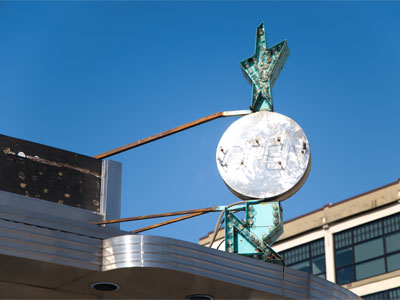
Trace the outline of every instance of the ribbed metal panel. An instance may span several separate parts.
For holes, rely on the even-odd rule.
[[[102,258],[101,247],[102,241],[101,239],[89,237],[61,231],[8,220],[0,219],[0,254],[20,257],[49,262],[92,270],[101,270]]]
[[[104,240],[103,259],[103,271],[109,271],[124,268],[163,268],[202,276],[274,294],[279,297],[285,297],[295,299],[359,299],[356,295],[339,286],[306,273],[253,259],[223,252],[183,241],[160,237],[135,235],[127,235]]]

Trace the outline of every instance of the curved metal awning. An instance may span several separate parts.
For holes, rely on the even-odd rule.
[[[0,204],[2,208],[0,215],[0,298],[73,299],[107,298],[124,299],[185,299],[186,295],[205,294],[218,299],[338,299],[357,299],[356,295],[337,285],[309,274],[258,260],[208,248],[197,244],[163,237],[129,234],[123,231],[89,224],[101,217],[93,213],[36,199],[0,191]],[[91,285],[97,282],[111,282],[120,286],[119,290],[105,292],[93,289]]]

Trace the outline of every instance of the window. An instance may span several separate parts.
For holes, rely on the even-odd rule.
[[[399,287],[397,288],[396,288],[367,295],[361,297],[365,300],[396,300],[400,299],[400,287]]]
[[[336,283],[340,284],[344,284],[355,281],[400,269],[400,213],[378,220],[338,233],[334,235],[335,253]]]
[[[320,239],[285,251],[280,253],[285,261],[286,266],[302,271],[307,272],[322,278],[325,278],[326,271],[325,270],[325,258],[324,239]]]

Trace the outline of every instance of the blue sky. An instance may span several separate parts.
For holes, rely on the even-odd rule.
[[[263,20],[270,47],[286,38],[291,53],[273,90],[275,111],[291,117],[303,128],[310,142],[313,163],[309,179],[296,195],[283,202],[285,220],[397,180],[399,176],[400,156],[399,122],[400,78],[399,2],[193,2],[83,1],[5,2],[0,3],[0,69],[1,133],[92,156],[218,111],[247,109],[251,102],[251,87],[242,75],[239,62],[253,55],[256,28]],[[113,157],[112,159],[123,163],[122,210],[123,217],[229,204],[238,200],[225,186],[217,171],[215,153],[218,142],[224,131],[237,117],[215,121]],[[166,236],[195,242],[215,226],[217,214],[210,214],[145,233]],[[122,224],[124,230],[132,230],[150,224],[143,222]]]

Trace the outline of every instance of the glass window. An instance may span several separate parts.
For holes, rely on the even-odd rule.
[[[386,236],[385,242],[386,240],[386,251],[389,253],[400,250],[400,232]]]
[[[396,214],[396,215],[391,216],[384,219],[384,231],[387,233],[395,232],[396,231],[400,231],[400,214]]]
[[[358,264],[355,266],[356,270],[356,276],[357,280],[359,280],[377,275],[385,273],[385,265],[384,258],[381,258],[363,263]]]
[[[396,299],[396,300],[400,299],[400,288],[394,288],[396,289],[392,289],[388,291],[389,297],[389,299],[393,300]]]
[[[312,274],[316,274],[325,273],[325,258],[323,255],[322,257],[316,258],[311,260],[312,268]]]
[[[336,272],[336,282],[339,284],[344,284],[355,281],[354,280],[354,268],[353,266],[349,266],[338,270]]]
[[[365,300],[385,300],[389,299],[388,293],[387,291],[384,291],[380,292],[368,295],[364,295],[362,298]]]
[[[362,296],[363,299],[366,300],[396,300],[400,299],[400,287],[398,288],[396,288],[383,291],[376,293],[371,294]]]
[[[359,262],[367,260],[372,258],[382,256],[384,253],[382,237],[374,240],[362,243],[354,246],[355,260],[355,262]]]
[[[389,272],[400,269],[400,253],[396,253],[398,254],[389,255],[387,258],[387,262],[388,272]]]
[[[351,247],[347,248],[336,251],[335,256],[335,258],[336,268],[340,268],[340,267],[348,265],[353,263],[353,251]]]
[[[358,226],[336,234],[334,236],[335,263],[337,283],[342,284],[353,281],[359,280],[400,269],[400,213]]]
[[[335,249],[337,249],[345,247],[352,244],[352,232],[350,231],[346,231],[334,235],[335,247]]]
[[[302,271],[310,273],[317,276],[325,278],[325,259],[324,238],[308,243],[302,245],[282,252],[281,255],[283,256],[286,266]]]
[[[311,254],[312,258],[313,257],[325,254],[324,253],[324,239],[320,239],[310,244]]]
[[[292,265],[291,264],[290,268],[293,268],[300,271],[309,272],[310,270],[309,262],[308,260],[306,261]]]
[[[284,252],[284,259],[286,264],[288,265],[296,263],[296,262],[304,260],[309,258],[309,249],[308,251],[309,245],[307,244],[300,246],[289,250]]]
[[[380,236],[382,236],[382,222],[379,220],[354,228],[353,231],[354,243],[356,243],[371,239]]]

